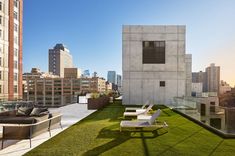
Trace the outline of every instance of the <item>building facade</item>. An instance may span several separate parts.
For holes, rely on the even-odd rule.
[[[81,70],[78,68],[64,68],[64,78],[80,78],[81,76]]]
[[[54,73],[52,74],[57,75],[61,77],[64,77],[64,68],[73,68],[73,63],[72,56],[69,51],[65,46],[66,45],[60,44],[56,44],[53,49],[49,49],[49,72]]]
[[[207,76],[206,72],[205,72],[199,71],[201,72],[192,72],[192,83],[202,83],[202,88],[203,86],[202,90],[203,92],[207,92],[208,91],[207,86]]]
[[[231,92],[232,89],[231,86],[227,83],[225,81],[221,80],[220,85],[220,95],[223,94]]]
[[[215,66],[215,64],[213,63],[208,67],[206,68],[207,82],[207,91],[210,92],[217,92],[218,96],[219,95],[220,81],[220,68],[219,66]]]
[[[203,88],[203,83],[199,83],[201,82],[197,83],[192,83],[192,96],[197,97],[201,97],[202,96]]]
[[[106,90],[106,80],[103,78],[98,77],[86,78],[72,78],[70,77],[66,78],[62,78],[56,75],[53,75],[49,73],[44,73],[39,70],[41,69],[33,68],[32,67],[31,73],[24,73],[23,76],[24,84],[23,86],[24,100],[30,101],[34,101],[39,105],[51,107],[55,107],[68,104],[77,102],[77,95],[81,94],[82,93],[90,93],[95,92],[104,93]],[[76,75],[75,73],[74,76]]]
[[[107,81],[114,84],[118,84],[116,82],[116,71],[108,71],[107,77]]]
[[[173,104],[173,97],[191,96],[191,85],[192,81],[191,66],[191,55],[185,53],[185,33],[186,29],[185,26],[133,26],[123,26],[122,43],[123,52],[122,56],[123,82],[123,104],[142,104],[148,100],[152,103],[157,104]]]
[[[22,35],[23,5],[23,0],[0,0],[0,100],[7,100],[22,99]]]
[[[117,83],[118,91],[121,91],[122,83],[122,76],[118,74],[117,75]]]

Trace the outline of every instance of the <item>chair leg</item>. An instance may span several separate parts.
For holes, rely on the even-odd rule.
[[[60,121],[60,126],[63,131],[63,128],[61,123]]]
[[[29,138],[30,142],[30,149],[32,146],[32,140],[31,142],[32,134],[32,128],[34,127],[30,126],[30,134]]]
[[[51,124],[51,119],[49,122],[48,130],[50,138],[51,136],[51,128],[50,130]]]
[[[29,139],[30,141],[30,149],[32,146],[31,138]]]
[[[5,133],[4,135],[5,131],[5,127],[3,125],[2,132],[2,140],[1,149],[3,149],[4,143],[4,137]]]
[[[48,132],[49,130],[49,135],[51,138],[51,132],[49,128]]]
[[[2,139],[1,149],[3,149],[4,141],[4,139]]]

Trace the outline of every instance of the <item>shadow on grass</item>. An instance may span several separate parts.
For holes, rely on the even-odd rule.
[[[99,139],[112,139],[113,137],[113,140],[100,146],[94,148],[88,151],[83,154],[85,156],[95,155],[99,155],[115,147],[120,145],[120,144],[124,143],[129,140],[134,138],[138,138],[142,140],[142,142],[144,149],[145,155],[149,155],[148,147],[146,141],[146,139],[152,139],[167,133],[167,131],[163,132],[159,132],[158,130],[160,129],[150,132],[141,131],[139,132],[134,132],[128,131],[120,132],[120,131],[115,128],[117,128],[117,124],[110,126],[102,129],[99,133],[97,137]],[[148,134],[151,133],[151,135]]]

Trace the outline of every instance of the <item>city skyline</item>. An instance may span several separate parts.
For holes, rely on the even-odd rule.
[[[174,25],[186,25],[187,29],[186,44],[186,53],[192,53],[192,71],[197,72],[205,69],[209,64],[214,63],[221,67],[221,80],[227,81],[230,85],[234,86],[235,82],[232,68],[235,64],[233,60],[235,48],[232,43],[235,41],[235,29],[234,31],[235,22],[231,20],[235,12],[233,8],[235,2],[218,0],[214,1],[204,1],[190,2],[182,0],[176,2],[168,1],[127,1],[105,1],[100,2],[92,1],[79,1],[71,0],[71,3],[65,3],[65,0],[49,1],[42,0],[41,3],[25,0],[24,3],[24,35],[23,64],[24,72],[30,71],[31,67],[38,67],[43,71],[47,71],[47,56],[48,49],[57,43],[62,43],[67,46],[74,58],[74,65],[84,70],[89,69],[93,71],[97,71],[100,76],[106,77],[107,71],[114,70],[118,73],[121,73],[122,65],[122,52],[121,35],[122,25],[132,24],[143,25],[163,25],[167,24]],[[57,8],[65,8],[62,10],[71,10],[66,12],[59,12]],[[43,8],[43,13],[40,9]]]

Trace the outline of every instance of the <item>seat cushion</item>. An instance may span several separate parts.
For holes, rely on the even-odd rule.
[[[123,127],[146,127],[150,126],[148,122],[144,121],[121,121],[120,126]]]
[[[49,114],[46,114],[42,116],[35,117],[33,118],[37,121],[35,122],[41,122],[47,120],[49,118]]]
[[[0,121],[0,123],[11,124],[29,124],[36,123],[36,122],[35,118],[31,117],[18,116],[14,117],[8,116],[1,116]]]

